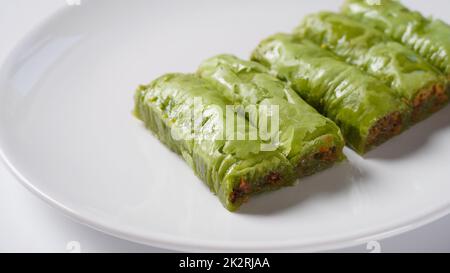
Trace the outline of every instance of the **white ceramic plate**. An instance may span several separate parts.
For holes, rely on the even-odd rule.
[[[379,148],[363,159],[346,148],[349,162],[304,180],[298,186],[255,197],[237,213],[228,213],[183,161],[157,141],[131,114],[135,87],[169,71],[192,72],[203,59],[219,53],[232,53],[245,58],[261,39],[275,32],[291,30],[306,13],[326,9],[338,9],[336,1],[109,1],[83,1],[80,6],[67,7],[46,21],[27,36],[10,56],[0,72],[0,145],[3,157],[22,183],[45,200],[86,224],[119,237],[164,248],[191,251],[311,251],[335,249],[389,236],[417,227],[445,215],[450,209],[450,107]],[[433,6],[422,1],[406,1],[413,7],[448,20],[444,0]]]

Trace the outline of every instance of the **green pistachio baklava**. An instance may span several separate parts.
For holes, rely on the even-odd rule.
[[[252,59],[268,67],[281,79],[289,83],[296,92],[307,102],[321,113],[334,121],[340,128],[348,145],[362,155],[375,146],[402,132],[407,126],[406,122],[410,119],[411,109],[392,89],[382,83],[377,79],[365,73],[356,67],[339,60],[337,56],[308,40],[297,41],[295,36],[286,34],[276,34],[261,42],[252,55]]]
[[[249,76],[247,88],[252,92],[261,92],[253,102],[245,95],[245,84],[242,77],[241,100],[231,96],[229,89],[218,84],[213,80],[192,74],[167,74],[146,85],[140,86],[135,94],[135,114],[158,139],[185,160],[199,178],[205,182],[212,192],[216,194],[225,207],[231,211],[237,210],[252,194],[277,189],[283,186],[292,185],[299,176],[308,175],[320,170],[343,158],[342,151],[344,142],[337,126],[326,118],[321,116],[292,93],[283,83],[274,78],[259,72]],[[239,113],[239,107],[254,103],[260,107],[264,104],[271,107],[275,105],[283,107],[288,105],[299,106],[280,110],[280,137],[274,136],[272,130],[259,131],[262,126],[253,116]],[[204,77],[208,74],[206,63],[202,69]],[[241,79],[235,81],[228,79],[230,83],[241,84]],[[285,120],[286,115],[293,116],[292,120]],[[230,107],[235,110],[228,116]],[[256,119],[262,119],[261,115],[255,115]],[[252,138],[254,132],[259,133]]]
[[[330,12],[320,12],[306,17],[294,32],[299,39],[306,38],[331,51],[347,62],[358,67],[365,72],[375,77],[398,93],[413,108],[412,123],[420,121],[447,104],[449,97],[446,91],[446,77],[412,50],[392,40],[383,33],[379,31],[344,15]]]

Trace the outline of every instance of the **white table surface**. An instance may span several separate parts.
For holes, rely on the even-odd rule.
[[[115,238],[80,224],[76,223],[29,192],[17,181],[2,162],[0,162],[0,252],[68,252],[79,247],[82,252],[169,252],[166,250],[142,245]],[[0,65],[17,42],[38,23],[58,9],[75,0],[0,0]],[[421,228],[395,237],[383,240],[379,242],[382,252],[450,252],[450,215],[440,220]],[[368,252],[366,244],[356,247],[340,250],[342,252]]]

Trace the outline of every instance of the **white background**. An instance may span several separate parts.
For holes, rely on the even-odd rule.
[[[81,251],[98,252],[159,252],[164,250],[132,243],[106,235],[74,222],[30,193],[22,186],[17,181],[7,170],[3,163],[0,164],[0,251],[5,252],[67,252],[67,244],[71,241],[78,241],[81,245]],[[0,64],[4,60],[17,42],[39,22],[59,8],[67,5],[65,0],[0,0]],[[380,241],[382,252],[417,251],[436,251],[450,252],[450,216],[419,229],[393,238]],[[340,250],[345,251],[368,252],[366,245]]]

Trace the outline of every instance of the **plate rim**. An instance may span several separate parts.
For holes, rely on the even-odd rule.
[[[142,236],[136,233],[128,232],[85,216],[75,210],[68,207],[40,190],[21,174],[18,170],[8,159],[0,145],[0,157],[8,170],[26,189],[54,208],[59,210],[76,222],[112,236],[137,243],[169,250],[193,252],[233,252],[237,251],[248,252],[308,252],[331,251],[355,246],[392,237],[419,228],[450,214],[450,204],[445,205],[428,213],[402,222],[392,227],[387,227],[381,230],[369,232],[369,231],[364,234],[350,236],[337,239],[333,241],[322,241],[314,243],[301,243],[293,241],[292,243],[278,243],[274,244],[264,243],[260,244],[250,243],[239,244],[235,243],[225,243],[221,241],[183,239],[178,236],[156,233],[152,233],[154,236]]]
[[[14,176],[16,180],[32,193],[48,204],[52,207],[59,210],[76,222],[112,236],[137,243],[160,248],[164,250],[171,250],[193,252],[232,252],[236,251],[249,252],[308,252],[331,251],[359,245],[372,241],[376,241],[388,238],[411,231],[426,225],[450,214],[450,199],[446,204],[407,220],[400,221],[392,226],[381,229],[364,231],[353,235],[339,236],[332,240],[328,240],[308,242],[299,242],[295,240],[285,241],[280,241],[280,243],[269,242],[263,243],[247,242],[239,244],[235,242],[229,243],[222,241],[199,239],[194,240],[168,234],[151,232],[147,236],[143,236],[131,231],[127,231],[123,228],[114,227],[111,223],[107,223],[85,216],[80,212],[65,205],[41,190],[25,177],[20,172],[10,161],[3,148],[4,142],[0,137],[0,157],[8,171]],[[7,54],[0,67],[0,76],[5,73],[6,68],[10,66],[13,59],[17,52],[24,47],[27,41],[42,29],[47,24],[69,10],[70,7],[65,6],[57,9],[25,34],[13,47]]]

